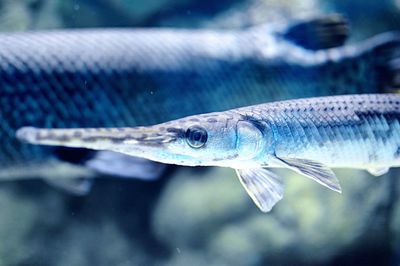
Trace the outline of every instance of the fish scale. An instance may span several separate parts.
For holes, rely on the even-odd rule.
[[[329,99],[321,98],[291,101],[261,105],[254,108],[264,114],[264,119],[271,127],[274,132],[276,152],[277,157],[285,157],[308,158],[335,167],[348,167],[353,164],[360,168],[365,168],[369,165],[381,165],[391,162],[397,166],[400,162],[399,158],[394,155],[400,146],[400,129],[399,125],[400,113],[400,95],[358,95],[356,96],[348,96],[330,97]],[[347,156],[352,151],[361,151],[361,149],[367,150],[370,158],[353,156]],[[244,107],[237,112],[251,116]],[[309,116],[303,116],[306,112]]]
[[[375,63],[368,53],[375,54],[375,47],[387,43],[398,44],[400,37],[395,34],[384,35],[367,41],[368,45],[359,45],[318,52],[306,50],[284,39],[266,27],[256,29],[236,30],[116,29],[100,30],[75,30],[0,34],[0,98],[2,105],[0,112],[0,136],[4,144],[0,150],[0,165],[15,161],[22,163],[34,160],[47,160],[51,155],[48,149],[22,144],[15,139],[15,132],[19,127],[28,126],[52,128],[137,126],[154,124],[194,114],[223,110],[270,101],[292,98],[333,94],[344,91],[348,93],[369,93],[382,91],[384,86],[377,86],[377,81],[365,74],[376,71]],[[332,89],[322,84],[332,84],[332,75],[345,67],[349,70],[343,76],[361,72],[363,79],[356,79],[348,84],[344,83]],[[329,58],[328,53],[334,53],[338,56],[333,60]],[[384,70],[383,75],[389,74]]]
[[[33,144],[50,145],[111,151],[153,160],[158,162],[191,166],[214,166],[234,168],[243,186],[260,209],[265,212],[269,211],[275,203],[283,197],[283,184],[280,177],[265,168],[288,168],[309,178],[324,186],[337,192],[341,192],[340,182],[331,169],[337,167],[367,169],[372,175],[381,175],[387,172],[390,167],[400,166],[400,94],[364,94],[301,99],[268,103],[220,112],[191,116],[151,126],[120,128],[86,128],[74,129],[68,128],[48,129],[28,127],[21,128],[17,133],[18,138]]]

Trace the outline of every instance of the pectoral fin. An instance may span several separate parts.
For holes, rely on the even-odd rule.
[[[258,168],[254,169],[237,169],[236,171],[240,181],[243,186],[256,205],[264,212],[269,212],[272,208],[278,201],[282,199],[283,195],[283,184],[281,178],[270,171],[262,168]]]
[[[371,174],[375,176],[380,176],[385,174],[389,171],[389,167],[383,167],[379,168],[370,168],[366,170]]]
[[[166,165],[145,159],[131,156],[124,154],[107,150],[103,151],[97,151],[81,148],[55,147],[53,153],[59,161],[67,162],[74,165],[82,165],[98,173],[103,174],[120,177],[147,180],[155,180],[162,176],[167,167]]]
[[[282,158],[277,158],[282,164],[284,166],[294,171],[312,179],[322,185],[328,188],[337,192],[341,193],[341,189],[339,181],[331,169],[320,163],[315,161],[302,159]]]
[[[53,178],[43,178],[48,184],[53,186],[61,190],[78,196],[82,196],[88,194],[90,191],[92,186],[93,180],[90,178],[59,178],[55,177]]]
[[[145,159],[134,157],[120,153],[109,151],[98,151],[92,158],[84,163],[85,166],[100,173],[115,176],[126,178],[132,178],[146,180],[155,180],[159,178],[165,171],[167,167],[165,164],[163,164]]]

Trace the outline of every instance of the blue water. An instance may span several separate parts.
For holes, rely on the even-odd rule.
[[[286,187],[285,198],[268,214],[261,214],[246,194],[231,169],[185,168],[172,166],[159,180],[148,182],[139,180],[119,179],[109,176],[96,179],[90,193],[85,196],[74,196],[49,186],[40,179],[16,180],[3,181],[0,186],[0,265],[240,265],[398,265],[400,258],[400,222],[399,171],[394,169],[381,178],[374,178],[363,172],[340,170],[336,172],[342,184],[343,194],[337,195],[302,177],[282,170],[278,173],[285,176]],[[400,8],[394,0],[374,1],[368,2],[357,0],[346,2],[309,0],[303,1],[243,0],[227,1],[173,0],[124,1],[98,0],[65,1],[61,0],[35,0],[25,1],[5,0],[0,3],[0,31],[21,31],[45,29],[96,27],[123,27],[240,28],[264,22],[285,21],[292,18],[332,11],[345,14],[352,25],[350,42],[362,40],[375,34],[400,28]],[[58,176],[61,172],[53,171],[50,175]]]

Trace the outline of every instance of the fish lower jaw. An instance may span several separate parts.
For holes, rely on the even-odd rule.
[[[225,162],[221,162],[213,164],[212,166],[222,167],[226,167],[236,169],[243,169],[258,168],[263,167],[258,163],[250,161],[223,161]]]

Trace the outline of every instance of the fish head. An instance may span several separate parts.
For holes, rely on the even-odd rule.
[[[17,133],[17,137],[31,143],[72,147],[86,148],[98,150],[109,150],[164,163],[192,166],[223,166],[239,168],[240,165],[250,161],[259,154],[263,145],[263,134],[259,127],[254,123],[233,112],[222,112],[192,116],[152,126],[125,128],[62,129],[38,129],[29,127],[20,129]]]
[[[245,164],[253,160],[260,152],[263,146],[264,139],[263,134],[259,127],[255,124],[234,113],[225,112],[221,113],[215,113],[193,116],[180,119],[151,127],[161,136],[166,136],[165,141],[160,146],[153,149],[143,148],[147,153],[145,156],[150,159],[167,163],[192,166],[221,166],[238,167],[238,164]],[[143,143],[144,147],[147,143]]]

